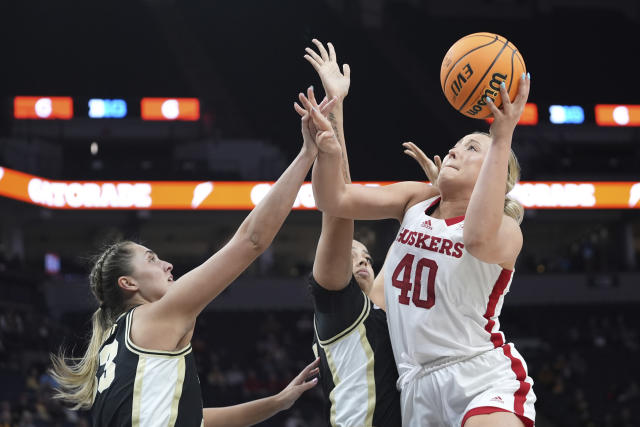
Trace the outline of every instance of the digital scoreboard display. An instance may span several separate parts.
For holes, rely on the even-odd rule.
[[[101,98],[85,98],[79,97],[75,98],[63,96],[14,96],[13,101],[13,119],[44,120],[69,120],[75,118],[108,119],[139,118],[150,121],[198,121],[200,117],[200,101],[196,98],[139,98],[134,101],[117,98],[113,99]],[[139,101],[140,111],[136,108]],[[134,106],[132,111],[130,105]]]
[[[87,115],[91,118],[123,118],[127,116],[127,104],[125,100],[121,99],[102,99],[94,98],[89,100],[88,104],[89,110]]]
[[[581,106],[575,105],[568,106],[566,105],[551,105],[549,108],[549,121],[554,124],[580,124],[584,123],[585,119],[585,115],[584,110]]]

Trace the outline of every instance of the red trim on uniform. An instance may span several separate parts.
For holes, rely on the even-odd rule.
[[[531,384],[525,381],[527,375],[523,364],[521,360],[513,356],[510,345],[506,345],[502,347],[502,349],[505,355],[510,359],[512,371],[516,374],[516,378],[519,382],[520,386],[514,395],[514,412],[517,414],[524,414],[524,405],[527,395],[531,388]]]
[[[460,426],[463,427],[468,419],[469,418],[476,415],[485,415],[498,412],[502,412],[513,413],[523,422],[526,427],[534,427],[534,421],[524,416],[505,409],[496,407],[485,406],[481,407],[474,408],[468,411],[465,415]]]
[[[492,318],[495,314],[496,307],[499,301],[510,281],[513,271],[511,270],[503,269],[494,285],[488,301],[486,312],[483,316],[488,321],[485,329],[490,335],[490,339],[494,346],[496,348],[504,345],[504,340],[502,334],[499,332],[492,332],[495,322]]]
[[[464,215],[456,217],[444,219],[447,226],[450,226],[458,223],[464,220],[465,216]],[[437,197],[424,211],[425,215],[431,216],[427,213],[427,212],[441,201],[441,197]]]
[[[449,226],[453,225],[460,222],[464,220],[465,216],[463,215],[461,216],[445,219],[445,223]]]

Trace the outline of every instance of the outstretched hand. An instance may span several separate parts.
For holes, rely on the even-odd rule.
[[[327,43],[328,51],[320,41],[313,39],[312,41],[317,48],[319,53],[316,53],[312,48],[308,47],[304,50],[308,53],[303,56],[314,68],[320,77],[326,93],[329,98],[337,97],[340,102],[347,96],[350,85],[350,68],[348,64],[343,64],[341,73],[334,47],[331,43]]]
[[[334,107],[336,103],[336,97],[329,100],[326,96],[319,105],[316,102],[312,86],[307,89],[307,98],[303,93],[299,93],[300,102],[305,106],[305,108],[301,107],[297,102],[294,102],[294,109],[301,117],[301,130],[303,137],[303,149],[308,150],[315,155],[318,149],[315,138],[316,136],[317,130],[310,113],[315,106],[324,115],[328,115]],[[313,98],[313,104],[308,100]]]
[[[282,410],[289,409],[298,398],[306,391],[314,387],[318,382],[317,378],[307,381],[307,379],[318,374],[319,370],[318,366],[320,359],[316,358],[312,363],[308,365],[290,382],[288,386],[277,395]]]
[[[342,150],[339,142],[336,137],[334,130],[326,116],[331,110],[335,104],[336,97],[325,103],[326,97],[320,105],[318,105],[312,87],[307,90],[307,96],[301,93],[298,95],[303,107],[295,103],[294,108],[302,117],[304,129],[305,117],[308,114],[311,120],[307,122],[308,133],[306,137],[310,137],[316,145],[318,150],[322,152],[341,152]],[[303,136],[306,132],[303,128]]]
[[[514,130],[521,116],[528,98],[530,87],[530,77],[529,73],[523,73],[519,85],[518,92],[513,102],[511,102],[504,81],[500,86],[500,92],[503,103],[501,110],[497,107],[490,97],[486,97],[487,104],[492,113],[494,120],[489,129],[494,141],[501,138],[511,138]]]
[[[405,148],[404,153],[415,159],[422,168],[426,174],[428,179],[433,186],[437,187],[437,180],[441,168],[442,162],[439,156],[435,155],[433,161],[416,145],[412,142],[406,142],[402,144]]]

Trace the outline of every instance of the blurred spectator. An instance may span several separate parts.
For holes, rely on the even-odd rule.
[[[542,317],[540,307],[504,308],[502,318],[508,339],[516,341],[527,359],[538,399],[536,410],[554,426],[631,426],[639,415],[640,401],[640,369],[636,362],[639,353],[637,311],[636,307],[613,305],[609,307],[546,306]],[[313,358],[310,346],[313,318],[309,312],[211,312],[203,312],[198,320],[200,330],[192,341],[200,375],[205,406],[218,406],[235,404],[276,393],[287,385],[296,373]],[[6,308],[0,311],[0,384],[0,426],[89,426],[88,413],[69,410],[51,399],[51,390],[55,383],[46,370],[49,351],[56,351],[64,338],[71,349],[74,338],[80,340],[89,314],[75,314],[57,322],[42,313],[26,306]],[[321,426],[322,397],[317,389],[304,394],[292,409],[264,422],[261,426]],[[224,347],[216,346],[217,342],[225,342]]]
[[[307,425],[302,418],[300,412],[297,410],[293,410],[292,413],[287,419],[285,423],[284,427],[306,427]]]

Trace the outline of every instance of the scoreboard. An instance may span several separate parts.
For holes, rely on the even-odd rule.
[[[13,104],[14,108],[13,119],[50,120],[70,120],[74,118],[108,119],[139,118],[146,121],[198,121],[200,117],[200,101],[196,98],[157,98],[147,97],[136,100],[91,98],[77,98],[58,96],[15,96]],[[132,105],[136,107],[132,109]]]
[[[200,102],[198,98],[146,97],[136,100],[92,98],[84,99],[65,96],[16,96],[13,103],[14,107],[13,119],[50,120],[70,120],[75,117],[79,118],[106,119],[138,118],[145,121],[198,121],[200,117]],[[527,103],[518,125],[533,126],[540,124],[573,125],[593,123],[599,126],[616,127],[640,127],[640,105],[606,104],[597,104],[589,108],[579,105],[541,105],[534,103]],[[491,124],[492,119],[485,120]],[[134,110],[129,107],[135,105]]]

